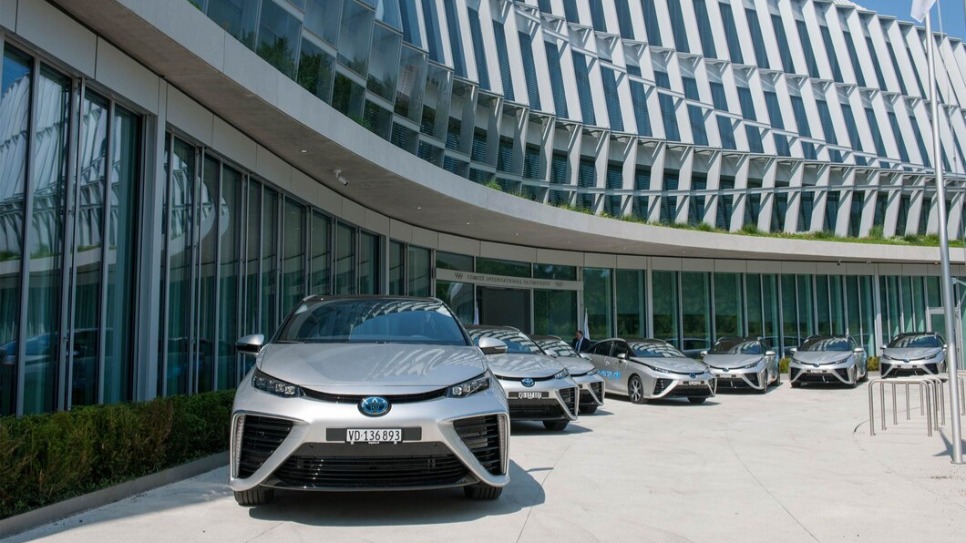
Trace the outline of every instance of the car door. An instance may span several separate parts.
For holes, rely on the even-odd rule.
[[[857,343],[853,337],[849,336],[848,339],[850,348],[852,349],[854,359],[856,367],[856,380],[863,378],[867,373],[867,359],[865,353],[864,348]]]
[[[612,362],[619,377],[617,381],[620,385],[619,391],[627,394],[629,378],[633,373],[630,360],[634,355],[629,345],[624,341],[615,341],[612,351]]]
[[[594,345],[588,352],[592,362],[597,370],[599,375],[605,380],[605,385],[608,390],[617,390],[616,385],[616,381],[619,376],[616,370],[611,355],[611,351],[614,345],[614,341],[601,341]]]

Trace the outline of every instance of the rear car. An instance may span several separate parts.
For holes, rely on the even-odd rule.
[[[579,386],[579,414],[594,414],[599,406],[603,406],[605,394],[604,389],[604,379],[598,375],[596,369],[589,359],[577,353],[568,343],[558,336],[544,335],[531,335],[530,338],[548,355],[555,358],[567,368],[571,377]]]
[[[606,391],[626,395],[632,403],[644,403],[648,400],[670,398],[686,398],[690,403],[701,404],[715,395],[717,380],[706,365],[687,356],[669,343],[659,339],[632,339],[612,338],[595,343],[588,353],[598,372],[605,380]]]
[[[238,351],[255,356],[255,365],[239,386],[234,402],[230,443],[230,486],[239,505],[260,505],[272,500],[275,490],[345,491],[418,489],[461,487],[471,499],[496,499],[508,481],[509,415],[504,391],[487,367],[483,350],[503,348],[493,339],[475,346],[451,311],[439,299],[375,296],[309,297],[300,302],[268,343],[261,335],[246,336],[237,342]]]
[[[805,384],[842,384],[854,387],[862,380],[867,379],[867,361],[864,349],[851,336],[839,335],[820,335],[808,337],[798,348],[791,349],[792,356],[789,366],[789,375],[791,386],[796,389]]]
[[[511,421],[530,421],[541,422],[547,430],[561,431],[578,418],[578,384],[570,377],[568,368],[546,354],[528,337],[517,328],[494,326],[471,326],[466,329],[474,341],[481,342],[487,338],[499,340],[506,345],[506,353],[487,356],[487,361],[492,373],[500,382],[507,395]]]
[[[943,337],[935,333],[913,332],[900,334],[894,337],[890,343],[884,348],[879,360],[880,373],[882,377],[894,377],[906,375],[939,375],[946,372],[946,356],[947,346]]]

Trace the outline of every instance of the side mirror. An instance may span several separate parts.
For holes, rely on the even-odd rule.
[[[859,354],[864,353],[864,348],[860,347],[858,347],[853,350],[853,351],[855,354]]]
[[[236,351],[239,353],[251,356],[257,355],[265,344],[265,336],[262,334],[253,334],[241,338],[235,343]]]
[[[768,350],[765,352],[765,356],[768,357],[774,357],[776,354],[776,352],[772,350]]]
[[[622,360],[626,360],[628,357],[627,353],[622,352],[617,355],[617,359]]]
[[[701,352],[700,350],[699,356],[703,358],[704,357],[708,355],[708,351],[706,350],[702,350]]]
[[[794,354],[798,352],[798,349],[795,347],[792,347],[788,349],[791,354]]]
[[[948,344],[943,344],[942,350],[943,349],[945,352],[948,348]]]
[[[579,356],[584,359],[587,360],[592,360],[592,358],[587,354],[581,353]]]
[[[492,337],[485,336],[478,339],[477,344],[479,348],[480,348],[484,355],[488,355],[505,354],[507,351],[507,345],[502,341]]]

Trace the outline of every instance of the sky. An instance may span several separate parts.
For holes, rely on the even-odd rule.
[[[966,42],[966,19],[964,19],[964,0],[937,0],[936,4],[931,11],[931,22],[934,31],[939,32],[941,23],[943,32]],[[857,4],[867,9],[886,15],[890,15],[906,21],[913,21],[910,15],[912,0],[852,0]],[[942,17],[940,22],[939,11],[941,7]]]

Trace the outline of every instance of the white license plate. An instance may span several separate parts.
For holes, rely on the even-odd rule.
[[[360,442],[369,443],[397,443],[402,441],[401,429],[346,429],[346,443],[352,443]]]
[[[823,373],[823,370],[817,369],[810,369],[805,371],[808,373],[811,374],[819,374]]]
[[[703,381],[687,381],[686,383],[687,385],[696,386],[704,385],[706,383]]]
[[[540,399],[544,398],[543,392],[535,391],[525,391],[517,393],[517,399],[524,399],[528,400],[533,399]]]

